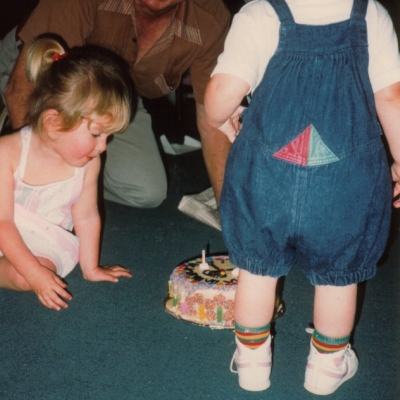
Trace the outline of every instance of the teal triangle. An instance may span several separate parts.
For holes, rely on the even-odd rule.
[[[308,153],[307,166],[314,166],[327,164],[339,161],[339,159],[325,144],[322,140],[319,134],[313,125],[311,125],[311,130],[309,146]]]

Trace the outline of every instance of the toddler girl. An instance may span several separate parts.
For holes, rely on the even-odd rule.
[[[291,267],[296,264],[315,287],[314,312],[314,329],[305,374],[305,388],[314,394],[328,395],[355,375],[359,362],[349,343],[354,324],[358,283],[374,276],[377,263],[385,247],[390,220],[391,181],[377,116],[388,140],[393,159],[392,175],[395,196],[400,193],[400,64],[396,36],[386,11],[375,0],[259,0],[247,4],[236,17],[206,93],[205,104],[208,122],[223,131],[234,142],[228,158],[220,206],[222,229],[232,262],[240,268],[234,309],[237,350],[234,355],[241,388],[254,391],[267,389],[270,385],[271,353],[270,325],[278,277],[288,274]],[[239,122],[241,100],[250,91],[253,95],[250,105]]]
[[[72,298],[63,279],[79,261],[85,279],[93,281],[104,281],[117,282],[119,277],[131,277],[130,271],[120,266],[99,267],[100,219],[97,204],[97,188],[100,165],[100,155],[106,148],[106,143],[112,134],[124,131],[129,121],[131,110],[131,90],[125,78],[124,69],[107,53],[93,47],[74,48],[66,53],[60,42],[52,38],[41,38],[34,42],[29,51],[26,70],[27,77],[34,87],[28,114],[28,125],[19,131],[0,138],[0,180],[2,187],[0,194],[0,287],[21,291],[34,291],[44,306],[57,310],[68,307],[66,301]]]

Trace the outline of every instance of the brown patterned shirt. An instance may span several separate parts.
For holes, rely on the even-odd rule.
[[[133,0],[41,0],[19,32],[19,36],[25,44],[31,44],[38,35],[45,33],[54,33],[62,37],[70,47],[91,44],[99,45],[114,51],[129,63],[131,75],[134,81],[139,95],[150,98],[160,97],[175,89],[179,84],[183,73],[190,69],[195,98],[198,103],[203,104],[205,89],[218,56],[223,51],[223,43],[229,27],[230,15],[222,0],[186,0],[179,4],[171,23],[165,33],[145,55],[136,64],[136,56],[138,52],[137,36],[135,26],[135,12]]]

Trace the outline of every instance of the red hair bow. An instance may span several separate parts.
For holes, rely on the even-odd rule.
[[[52,57],[53,61],[57,61],[65,57],[66,57],[67,53],[65,53],[61,54],[57,52],[53,54]]]

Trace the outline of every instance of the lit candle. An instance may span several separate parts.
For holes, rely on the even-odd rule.
[[[206,263],[205,254],[205,250],[202,250],[202,261],[199,266],[200,270],[204,270],[209,268],[209,266],[207,262]]]

